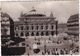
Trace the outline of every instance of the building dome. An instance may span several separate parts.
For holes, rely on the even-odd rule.
[[[31,11],[30,11],[25,15],[30,16],[45,16],[45,15],[41,13],[36,11],[36,9],[34,9],[34,6]]]

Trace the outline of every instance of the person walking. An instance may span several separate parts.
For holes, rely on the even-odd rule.
[[[44,52],[42,52],[42,55],[44,55]]]
[[[29,56],[29,52],[28,55]]]

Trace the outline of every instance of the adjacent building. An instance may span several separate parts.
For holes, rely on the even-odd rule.
[[[32,10],[27,13],[21,13],[20,18],[19,16],[19,21],[14,22],[14,27],[15,37],[19,37],[23,38],[27,37],[25,38],[30,37],[40,37],[43,36],[41,37],[48,36],[52,36],[56,34],[57,34],[57,24],[59,22],[55,20],[55,16],[54,18],[52,11],[49,17],[47,17],[44,13],[40,13],[38,12],[33,8]]]
[[[71,15],[68,20],[67,23],[68,30],[68,34],[71,35],[78,36],[79,38],[79,14],[74,14],[76,15]]]
[[[11,40],[14,36],[14,23],[11,17],[6,13],[1,12],[1,40],[2,46],[7,46],[9,41],[10,41],[10,38]]]
[[[9,55],[21,55],[25,53],[25,47],[17,46],[18,44],[19,43],[23,41],[24,43],[24,39],[19,38],[15,38],[14,35],[14,23],[11,17],[6,13],[1,12],[1,52],[2,56]],[[24,44],[25,43],[21,44],[24,45]],[[22,50],[22,51],[21,52],[21,50]]]

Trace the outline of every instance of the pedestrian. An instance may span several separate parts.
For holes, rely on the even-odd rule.
[[[48,51],[48,54],[50,54],[50,51]]]
[[[31,47],[28,48],[31,50]]]
[[[43,55],[44,55],[43,51],[42,54]]]
[[[57,52],[57,47],[56,50]]]
[[[58,51],[56,55],[59,55]]]
[[[28,47],[29,47],[28,43],[27,46]]]
[[[28,55],[29,56],[29,52]]]
[[[54,55],[53,51],[52,54],[53,55]]]

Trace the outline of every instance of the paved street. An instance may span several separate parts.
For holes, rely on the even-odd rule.
[[[70,47],[70,46],[72,43],[71,44],[70,40],[65,41],[59,44],[57,43],[52,42],[52,39],[56,40],[57,39],[53,37],[52,36],[50,40],[48,36],[47,38],[30,38],[26,39],[25,43],[26,41],[26,45],[30,45],[28,46],[26,46],[26,53],[25,51],[24,55],[42,55],[42,51],[43,53],[45,48],[47,48],[45,49],[50,51],[57,48],[59,50],[55,51],[58,52],[60,55],[60,50],[67,49],[69,51]],[[40,52],[38,53],[34,53],[33,49],[34,51],[33,47],[33,43],[34,44],[37,44],[37,47],[39,50],[40,48]],[[77,52],[73,54],[79,54]],[[39,44],[36,43],[40,42],[40,44]],[[44,54],[47,55],[48,55],[48,53]],[[69,53],[66,55],[71,54]],[[75,46],[77,44],[76,42]],[[43,46],[47,45],[46,46],[46,47]],[[51,52],[50,54],[52,55]],[[58,42],[59,42],[59,41],[58,40]]]

